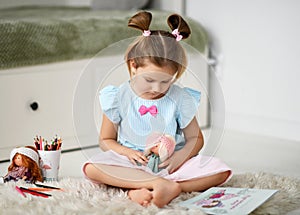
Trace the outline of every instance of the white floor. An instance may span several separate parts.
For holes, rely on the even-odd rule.
[[[255,135],[231,131],[225,132],[223,141],[216,155],[218,157],[222,159],[230,165],[236,173],[253,172],[257,172],[261,171],[288,176],[295,177],[300,179],[300,158],[299,154],[300,150],[300,141],[293,141]]]
[[[300,158],[299,154],[300,150],[300,142],[291,141],[278,139],[269,137],[265,137],[249,134],[232,131],[226,131],[223,136],[223,140],[216,154],[216,156],[220,158],[229,165],[233,169],[234,173],[255,172],[261,172],[261,171],[300,178]],[[59,175],[61,177],[83,177],[81,170],[82,164],[86,161],[89,156],[99,151],[98,147],[86,150],[64,153],[61,155],[61,163]],[[0,172],[2,176],[7,172],[8,163],[0,163]]]

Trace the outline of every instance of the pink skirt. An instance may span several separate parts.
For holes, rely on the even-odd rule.
[[[224,183],[230,179],[232,175],[232,170],[224,163],[217,158],[208,156],[196,155],[198,156],[193,157],[183,164],[178,170],[171,174],[170,175],[166,169],[164,169],[157,173],[153,173],[151,169],[146,166],[141,166],[135,165],[129,161],[127,157],[119,154],[111,150],[99,153],[91,158],[86,162],[84,164],[82,169],[84,174],[87,178],[85,171],[85,166],[92,163],[95,164],[103,164],[107,165],[118,166],[143,170],[151,174],[166,178],[167,179],[175,181],[184,181],[211,176],[220,173],[227,171],[230,171],[230,175]]]

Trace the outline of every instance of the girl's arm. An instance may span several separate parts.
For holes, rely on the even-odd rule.
[[[183,129],[183,131],[186,143],[185,145],[181,150],[175,151],[173,155],[167,160],[165,162],[161,163],[159,167],[163,167],[167,166],[169,173],[173,173],[175,171],[184,163],[192,157],[198,154],[201,149],[203,146],[203,136],[200,128],[195,117],[194,117],[190,123],[187,127]]]
[[[185,138],[186,144],[183,148],[187,156],[185,161],[198,154],[199,152],[202,148],[204,144],[202,132],[199,126],[196,118],[194,117],[193,119],[187,127],[183,129],[184,136]]]
[[[142,152],[135,150],[129,148],[122,145],[117,142],[118,130],[118,125],[111,122],[105,114],[103,114],[103,118],[102,125],[100,130],[100,134],[99,143],[100,147],[103,151],[112,150],[122,155],[127,156],[130,161],[135,164],[136,164],[137,160],[140,164],[146,165],[148,160],[147,159]]]

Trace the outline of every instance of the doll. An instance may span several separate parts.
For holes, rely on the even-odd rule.
[[[174,138],[170,135],[154,133],[155,134],[150,135],[147,140],[146,143],[146,147],[144,153],[147,157],[148,158],[148,162],[147,166],[155,173],[158,173],[161,169],[157,166],[162,162],[163,162],[169,158],[173,153],[175,148],[176,143]]]
[[[11,165],[8,168],[8,172],[3,178],[3,182],[7,182],[12,180],[15,181],[19,180],[23,180],[27,182],[33,183],[36,181],[42,181],[42,177],[39,166],[39,156],[37,150],[32,146],[27,146],[23,147],[18,147],[12,150],[10,156]]]

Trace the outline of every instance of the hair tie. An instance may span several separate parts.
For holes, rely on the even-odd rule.
[[[180,41],[183,37],[182,34],[181,36],[177,28],[176,29],[172,31],[172,35],[176,37],[176,41]]]
[[[144,30],[143,32],[143,36],[147,37],[150,36],[151,32],[150,30]]]

